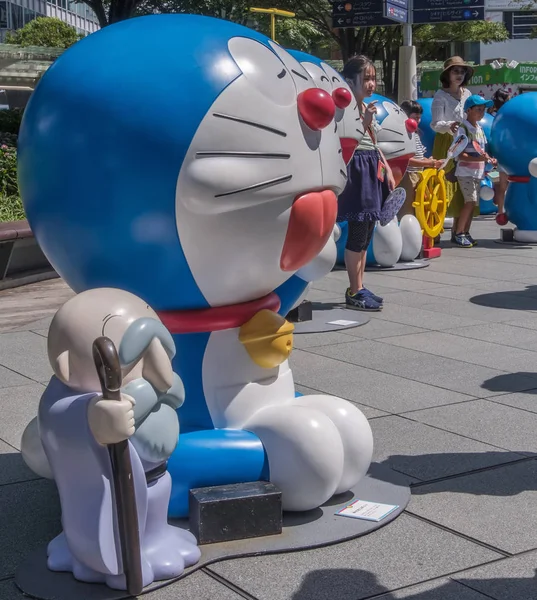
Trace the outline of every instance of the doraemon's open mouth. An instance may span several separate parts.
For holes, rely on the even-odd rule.
[[[280,260],[280,268],[284,271],[296,271],[311,261],[321,252],[333,231],[337,216],[337,198],[334,192],[330,190],[325,190],[318,192],[309,192],[297,196],[292,206],[285,240]]]
[[[392,158],[388,161],[392,171],[396,185],[398,185],[402,179],[408,165],[409,161],[413,156],[413,154],[407,154],[396,158]]]
[[[345,163],[348,164],[353,156],[358,143],[355,139],[349,138],[344,138],[343,136],[340,140],[342,151],[342,157]]]

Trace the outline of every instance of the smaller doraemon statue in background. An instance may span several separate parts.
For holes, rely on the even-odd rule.
[[[48,354],[54,373],[40,401],[37,418],[32,421],[23,434],[22,451],[25,461],[36,473],[55,480],[60,496],[63,532],[48,545],[48,567],[53,571],[69,571],[80,581],[105,583],[116,590],[126,588],[116,513],[112,468],[108,445],[128,439],[140,535],[143,586],[180,575],[186,567],[196,563],[200,556],[195,537],[187,531],[168,525],[167,514],[172,482],[166,468],[167,460],[177,445],[179,425],[176,411],[184,402],[184,389],[181,379],[172,371],[171,360],[175,353],[173,339],[153,310],[138,297],[119,289],[99,288],[81,293],[68,301],[56,314],[49,329]],[[92,352],[93,341],[102,336],[109,338],[118,350],[123,380],[120,400],[103,399]]]
[[[345,163],[349,163],[357,146],[363,138],[364,132],[362,121],[356,118],[358,107],[356,100],[345,78],[325,62],[314,56],[295,50],[288,50],[289,54],[297,60],[308,73],[318,88],[322,89],[332,96],[335,106],[335,112],[334,119],[341,146],[340,152]],[[346,222],[342,230],[341,224],[336,224],[332,235],[324,248],[316,258],[300,270],[275,291],[281,300],[280,314],[285,315],[293,308],[297,306],[305,299],[313,281],[320,279],[329,273],[335,265],[339,251],[339,241],[343,231],[346,240]]]
[[[499,164],[508,175],[509,183],[505,199],[505,212],[509,221],[515,224],[514,240],[524,243],[537,243],[537,93],[525,93],[513,98],[501,108],[494,120],[491,132],[491,152],[498,160]]]

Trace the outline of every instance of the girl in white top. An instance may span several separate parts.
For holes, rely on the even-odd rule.
[[[473,74],[473,68],[460,57],[454,55],[444,63],[444,69],[440,77],[442,88],[437,91],[433,99],[431,127],[436,133],[433,149],[433,158],[442,159],[446,158],[448,149],[453,141],[453,136],[459,126],[465,119],[464,104],[471,94],[466,87]],[[464,200],[460,191],[458,182],[454,173],[454,164],[451,160],[445,168],[447,198],[449,205],[447,214],[457,219],[464,204]]]

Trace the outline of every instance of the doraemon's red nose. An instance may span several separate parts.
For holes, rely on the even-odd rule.
[[[405,125],[408,133],[414,133],[418,128],[418,123],[413,119],[409,118],[405,121]]]
[[[318,88],[311,88],[299,93],[297,100],[299,113],[307,126],[311,129],[317,131],[322,129],[328,126],[335,116],[335,106],[334,101],[328,93]]]
[[[332,96],[335,104],[338,108],[343,109],[347,108],[350,104],[352,100],[352,94],[348,89],[344,88],[337,88],[333,91]]]

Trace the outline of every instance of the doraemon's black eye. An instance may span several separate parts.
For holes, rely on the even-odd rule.
[[[286,76],[287,72],[285,69],[282,69],[282,70],[278,75],[277,77],[280,79],[281,79]]]
[[[338,82],[339,84],[340,80],[340,79],[334,76],[333,78],[332,76],[332,81],[334,82]]]
[[[329,82],[329,80],[327,76],[323,75],[320,78],[321,81],[324,81]]]
[[[292,73],[305,80],[308,81],[308,79],[305,75],[301,73],[296,71],[297,70],[292,69]]]

